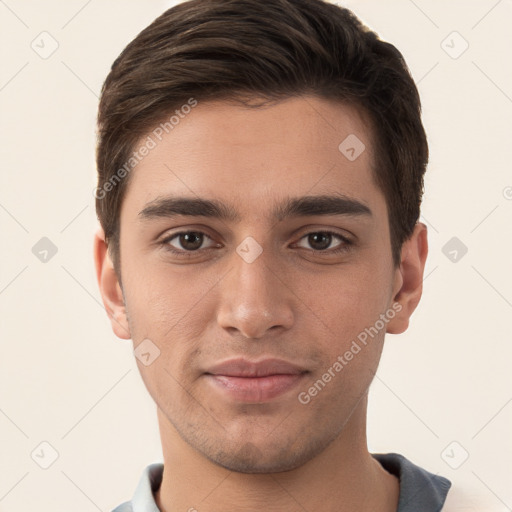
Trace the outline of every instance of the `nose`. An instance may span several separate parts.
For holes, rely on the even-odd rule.
[[[255,260],[249,263],[243,259],[235,252],[233,256],[231,269],[221,282],[220,301],[217,316],[218,324],[232,334],[238,333],[246,338],[259,339],[268,336],[272,330],[273,335],[291,328],[294,322],[293,294],[291,285],[275,263],[271,263],[267,257],[262,254]]]

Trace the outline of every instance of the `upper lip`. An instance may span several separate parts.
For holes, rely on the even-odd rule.
[[[214,375],[220,375],[234,377],[264,377],[272,375],[297,375],[308,371],[300,366],[281,359],[266,359],[259,361],[252,361],[242,358],[228,360],[212,366],[206,373]]]

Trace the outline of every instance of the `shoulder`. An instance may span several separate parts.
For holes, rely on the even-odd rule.
[[[389,453],[385,454],[371,454],[381,464],[384,469],[398,478],[400,484],[398,512],[413,512],[420,510],[423,512],[438,512],[444,509],[444,504],[451,486],[451,481],[442,476],[434,474],[415,464],[402,455],[395,453]]]
[[[158,510],[155,500],[155,492],[160,486],[163,474],[163,463],[154,463],[145,467],[141,475],[137,486],[131,500],[123,503],[110,512],[157,512]]]
[[[133,512],[133,507],[132,509],[131,501],[128,501],[121,504],[111,511],[112,512]]]

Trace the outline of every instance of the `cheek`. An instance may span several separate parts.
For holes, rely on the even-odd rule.
[[[197,326],[198,312],[204,308],[203,300],[211,291],[218,279],[218,275],[214,273],[207,274],[203,273],[199,276],[183,266],[177,266],[173,267],[162,262],[149,263],[141,258],[138,262],[135,258],[123,265],[127,279],[124,283],[128,309],[128,313],[136,320],[136,328],[146,330],[145,334],[165,339],[176,336],[178,330],[182,338],[185,329]]]
[[[134,349],[144,340],[149,340],[157,347],[158,357],[152,365],[147,367],[138,363],[142,375],[147,387],[162,386],[168,390],[174,388],[175,382],[186,382],[188,378],[185,370],[190,367],[190,361],[194,361],[201,349],[200,344],[204,336],[206,322],[211,318],[211,314],[205,310],[213,284],[210,279],[192,279],[190,273],[156,266],[150,266],[146,263],[139,266],[133,264],[130,273],[128,265],[126,274],[129,278],[124,282],[127,307]]]
[[[345,343],[355,337],[366,328],[373,326],[378,319],[380,314],[384,313],[389,299],[387,290],[390,285],[385,279],[384,275],[374,269],[363,267],[357,269],[340,267],[339,272],[332,273],[327,279],[323,280],[323,284],[315,288],[309,287],[307,292],[308,304],[315,315],[322,319],[330,334],[338,339],[338,343]],[[328,341],[328,346],[332,346],[332,339]]]

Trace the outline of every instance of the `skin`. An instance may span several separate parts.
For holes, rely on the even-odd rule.
[[[410,316],[420,300],[427,249],[426,225],[418,222],[410,239],[403,244],[400,265],[393,267],[386,200],[373,181],[372,127],[361,111],[352,106],[312,96],[292,98],[264,108],[251,109],[221,101],[200,103],[134,169],[122,206],[120,220],[121,287],[100,228],[95,238],[95,259],[102,298],[117,337],[133,340],[134,348],[147,338],[159,348],[160,354],[148,367],[136,360],[145,385],[156,404],[164,458],[163,481],[156,495],[157,506],[164,512],[184,511],[194,507],[200,511],[396,511],[400,484],[368,452],[366,437],[367,393],[381,355],[385,333],[399,334],[407,329]],[[203,374],[215,363],[242,356],[255,361],[273,356],[301,366],[309,372],[297,387],[270,401],[249,404],[231,399],[214,387]],[[231,206],[241,217],[237,221],[195,216],[144,218],[138,214],[151,202],[168,195],[216,200]],[[271,216],[275,206],[290,198],[341,194],[368,206],[372,215],[312,215],[277,219]],[[365,329],[373,325],[396,304],[402,308],[306,405],[298,401],[298,393],[309,389]],[[367,147],[355,161],[348,160],[337,147],[350,134],[355,134]],[[249,264],[235,250],[249,236],[256,240],[263,252]],[[191,243],[170,235],[189,230],[207,235]],[[336,236],[319,239],[308,235],[330,230],[354,242],[348,246]],[[201,245],[188,259],[168,252],[166,245],[184,253],[194,245]],[[342,246],[347,250],[336,255],[331,252]]]

